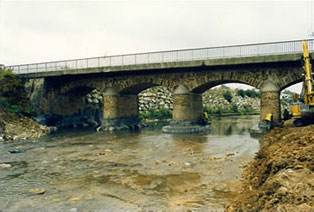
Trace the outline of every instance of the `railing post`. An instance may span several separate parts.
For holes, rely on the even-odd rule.
[[[55,62],[55,71],[57,71],[57,62]]]
[[[77,71],[78,67],[78,60],[76,60],[75,64],[75,68]]]
[[[48,72],[47,67],[47,63],[45,63],[45,72]]]
[[[97,60],[98,59],[97,63],[98,61],[98,69],[100,66],[100,58],[98,56]]]
[[[38,64],[36,64],[36,72],[38,72]]]
[[[135,66],[137,63],[136,55],[137,56],[136,54],[134,55],[135,59]]]
[[[86,68],[88,68],[88,59],[86,59]]]
[[[150,53],[148,53],[148,63],[150,63]]]
[[[124,65],[124,56],[122,54],[121,58],[122,57],[121,61],[122,59],[122,65]]]
[[[18,72],[20,75],[20,66],[18,66]]]
[[[27,73],[29,73],[29,65],[27,65]]]
[[[109,66],[113,66],[111,64],[111,56],[109,56]]]

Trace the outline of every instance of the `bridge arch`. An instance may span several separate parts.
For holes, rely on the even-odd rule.
[[[52,114],[62,116],[68,116],[83,115],[89,104],[86,95],[95,89],[86,85],[79,85],[81,86],[73,87],[68,88],[70,89],[60,90],[51,91],[47,93],[46,93],[45,97],[43,100],[43,108],[45,113],[48,114]],[[101,108],[99,103],[97,107],[99,109]],[[92,107],[95,109],[96,107]]]
[[[192,90],[193,93],[196,93],[201,94],[212,88],[216,87],[217,86],[232,83],[237,83],[241,84],[248,85],[250,86],[258,89],[257,85],[253,85],[245,82],[230,80],[220,80],[222,81],[217,81],[207,82],[193,89]]]
[[[259,88],[264,76],[255,71],[249,70],[226,70],[222,72],[212,71],[208,71],[201,73],[200,73],[193,79],[189,83],[189,87],[191,91],[191,92],[201,94],[207,90],[211,88],[221,84],[232,83],[240,83],[252,86],[252,87]]]
[[[127,79],[123,78],[113,84],[113,85],[117,90],[118,93],[122,95],[137,95],[141,92],[149,88],[156,86],[161,86],[173,91],[177,84],[175,81],[171,80],[166,76],[159,76],[161,77],[151,76],[135,77],[131,79]]]

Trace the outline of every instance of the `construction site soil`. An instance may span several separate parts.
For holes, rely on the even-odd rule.
[[[243,177],[243,184],[241,194],[227,207],[226,212],[266,212],[278,211],[283,212],[287,211],[314,212],[314,125],[309,126],[296,128],[294,127],[276,128],[270,132],[261,139],[261,148],[253,160],[244,168]]]

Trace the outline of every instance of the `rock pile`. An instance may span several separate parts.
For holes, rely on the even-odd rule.
[[[144,113],[150,110],[170,109],[171,111],[173,108],[172,92],[171,91],[164,87],[157,86],[146,90],[142,92],[138,95],[139,101],[139,109],[140,113]]]
[[[252,109],[254,111],[259,111],[260,109],[260,99],[258,98],[251,98],[247,96],[244,96],[244,97],[236,95],[236,90],[229,90],[231,93],[232,97],[231,102],[228,102],[223,96],[223,94],[224,90],[217,89],[214,89],[204,92],[202,98],[204,107],[215,108],[221,108],[225,110],[231,109],[232,105],[236,105],[237,106],[239,110],[245,110],[245,107],[249,105]]]
[[[86,101],[91,104],[98,105],[102,105],[103,100],[103,96],[101,92],[96,89],[95,89],[93,90],[92,91],[92,92],[87,94],[86,97]]]
[[[54,128],[50,128],[39,124],[33,120],[29,118],[25,117],[21,115],[17,115],[3,111],[0,111],[0,141],[9,140],[18,140],[33,139],[37,139],[50,133],[50,132],[55,130]]]
[[[237,106],[239,110],[245,110],[245,107],[249,106],[253,111],[260,111],[260,98],[251,98],[247,96],[243,97],[236,95],[236,90],[229,90],[232,95],[232,101],[228,102],[222,95],[225,90],[214,89],[204,92],[202,96],[203,107],[213,108],[215,109],[220,108],[224,110],[231,110],[232,106],[235,105]],[[172,99],[173,95],[171,91],[163,87],[158,86],[151,88],[144,91],[139,94],[139,107],[140,113],[144,113],[150,110],[170,109],[171,111],[173,108],[173,101]]]

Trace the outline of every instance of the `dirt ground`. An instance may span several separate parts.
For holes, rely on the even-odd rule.
[[[243,185],[241,193],[227,208],[225,212],[267,212],[278,211],[283,212],[287,211],[314,212],[314,125],[296,128],[295,127],[277,128],[273,130],[261,139],[261,148],[253,160],[245,167],[243,175]]]

